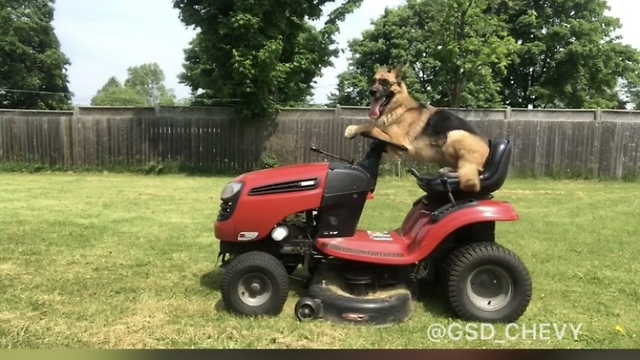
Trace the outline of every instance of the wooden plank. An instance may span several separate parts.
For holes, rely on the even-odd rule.
[[[222,120],[217,118],[213,118],[208,121],[210,126],[211,132],[209,139],[209,145],[208,149],[210,158],[208,165],[216,170],[220,168],[219,153],[218,147],[221,136],[221,126]]]
[[[52,155],[54,164],[57,166],[63,165],[63,158],[64,146],[63,138],[61,130],[61,124],[60,119],[56,117],[50,119],[50,124],[52,129],[51,133],[52,139]]]
[[[110,117],[100,118],[100,124],[99,122],[100,130],[100,143],[101,155],[100,160],[101,166],[110,166],[113,158],[110,154],[110,140],[109,123]]]
[[[145,139],[144,138],[143,127],[144,117],[136,117],[131,119],[134,123],[132,133],[134,141],[133,162],[134,166],[144,166],[143,156]]]
[[[6,162],[7,160],[6,156],[7,156],[6,142],[5,135],[6,137],[5,123],[6,121],[4,117],[0,116],[0,162]]]
[[[71,121],[70,117],[65,116],[60,119],[61,125],[61,136],[63,140],[63,144],[64,148],[63,153],[63,163],[65,168],[69,168],[71,165],[71,154],[72,150],[71,133],[70,123]]]
[[[210,168],[211,164],[210,165],[211,160],[214,156],[213,149],[214,151],[212,138],[213,136],[213,120],[209,117],[199,117],[197,125],[201,130],[200,137],[200,146],[197,152],[196,156],[196,160],[199,166]]]
[[[17,123],[18,127],[18,134],[20,143],[21,157],[21,161],[25,162],[28,161],[29,156],[28,151],[27,127],[27,123],[24,117],[19,118]]]
[[[218,161],[220,168],[224,168],[226,170],[231,166],[231,162],[229,153],[231,145],[231,139],[233,135],[231,126],[232,122],[231,120],[225,120],[221,122],[220,140],[217,147],[217,149],[219,154]]]
[[[109,160],[108,163],[111,166],[119,166],[121,160],[119,156],[118,147],[118,134],[117,129],[119,125],[119,119],[109,117],[111,118],[106,119],[106,131],[108,135],[107,139],[108,153]]]
[[[75,167],[78,163],[78,125],[77,116],[75,113],[71,117],[70,123],[71,137],[71,157],[72,155],[71,162],[71,167]]]

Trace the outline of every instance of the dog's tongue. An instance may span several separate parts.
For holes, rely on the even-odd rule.
[[[381,100],[375,101],[372,100],[370,109],[369,114],[369,118],[373,120],[376,120],[380,115],[380,111],[379,109],[381,104],[384,99],[379,99]]]

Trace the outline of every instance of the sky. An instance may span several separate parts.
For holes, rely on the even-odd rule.
[[[195,34],[194,30],[186,27],[179,19],[177,10],[172,8],[172,0],[56,0],[56,10],[53,24],[63,51],[71,61],[68,71],[71,90],[74,94],[74,103],[78,105],[89,105],[92,97],[110,77],[114,76],[123,82],[127,74],[127,68],[145,63],[157,62],[165,73],[167,87],[173,89],[179,99],[189,97],[189,89],[178,82],[177,76],[182,70],[184,51]],[[345,49],[348,40],[360,36],[363,30],[371,27],[371,21],[381,15],[386,7],[396,7],[404,0],[364,0],[362,6],[347,17],[337,38],[340,47]],[[640,24],[637,20],[637,12],[640,8],[640,2],[636,0],[607,0],[611,8],[609,14],[620,19],[623,28],[617,32],[623,37],[622,41],[640,49]],[[337,75],[347,68],[348,53],[344,53],[334,60],[334,67],[324,69],[322,76],[317,79],[314,102],[323,103],[329,93],[335,90]]]

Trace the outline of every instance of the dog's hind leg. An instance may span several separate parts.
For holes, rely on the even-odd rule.
[[[460,180],[460,189],[465,192],[476,192],[480,191],[480,184],[479,173],[477,164],[472,163],[461,159],[458,164],[457,173]]]
[[[483,171],[484,164],[488,156],[489,150],[488,146],[481,138],[462,130],[454,130],[449,133],[447,142],[444,147],[444,151],[448,158],[457,160],[457,167],[456,171],[460,179],[461,189],[466,192],[478,192],[480,189],[479,173]]]

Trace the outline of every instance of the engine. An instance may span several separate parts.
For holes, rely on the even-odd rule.
[[[293,255],[304,255],[310,251],[315,230],[314,222],[312,221],[313,215],[310,211],[305,213],[299,213],[289,216],[282,221],[271,231],[271,238],[279,244],[279,253]]]

